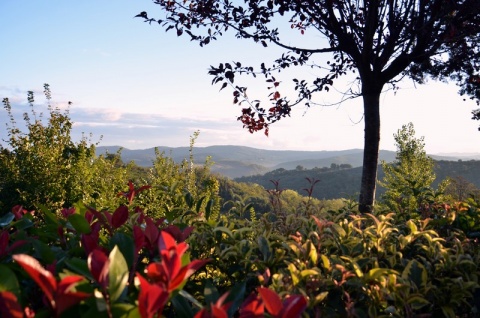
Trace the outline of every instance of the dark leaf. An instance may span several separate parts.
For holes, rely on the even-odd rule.
[[[120,206],[119,206],[113,214],[112,219],[112,225],[114,229],[116,229],[123,225],[128,219],[129,214],[127,206],[122,205]]]

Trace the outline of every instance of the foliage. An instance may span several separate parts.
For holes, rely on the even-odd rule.
[[[140,199],[147,214],[158,217],[165,217],[170,221],[174,220],[186,210],[197,211],[203,210],[207,214],[207,218],[212,214],[218,214],[220,210],[219,183],[215,177],[211,174],[209,169],[211,164],[208,157],[203,166],[198,166],[194,163],[193,152],[194,142],[198,135],[198,131],[191,137],[190,144],[190,154],[189,158],[185,158],[181,163],[176,163],[171,157],[167,157],[157,149],[154,150],[156,155],[152,168],[149,168],[142,181],[151,185],[152,189],[147,193],[139,198]]]
[[[27,316],[88,317],[154,317],[158,315],[181,317],[263,317],[266,311],[273,317],[300,317],[301,313],[311,316],[346,317],[377,317],[381,316],[408,317],[427,315],[451,317],[472,315],[474,311],[474,292],[478,287],[479,253],[475,238],[467,238],[452,219],[439,215],[433,219],[451,220],[442,225],[420,220],[403,221],[394,214],[359,215],[353,210],[333,214],[313,211],[313,216],[298,211],[294,218],[286,218],[282,227],[273,228],[261,219],[250,220],[230,214],[207,219],[199,212],[184,211],[180,218],[172,222],[147,216],[135,201],[140,194],[150,191],[150,187],[135,188],[132,184],[124,194],[128,204],[120,206],[112,213],[78,205],[70,209],[63,209],[58,220],[51,211],[31,212],[18,207],[0,219],[0,302],[5,317]],[[451,207],[458,219],[465,212],[459,207]]]
[[[32,91],[28,92],[28,103],[30,110],[23,115],[26,131],[25,133],[18,127],[8,98],[3,99],[4,108],[10,120],[7,126],[7,133],[6,148],[0,147],[0,173],[3,177],[0,181],[0,215],[4,214],[15,205],[20,204],[29,209],[39,209],[43,206],[58,211],[63,207],[68,207],[79,201],[104,207],[116,201],[111,199],[111,194],[119,191],[126,183],[126,169],[117,168],[114,162],[101,157],[95,158],[95,146],[84,136],[78,143],[72,140],[71,132],[73,124],[69,116],[69,110],[62,111],[58,106],[52,105],[51,95],[49,84],[44,84],[44,90],[49,118],[45,120],[43,113],[36,113],[34,95]]]
[[[85,204],[78,202],[57,211],[55,201],[48,207],[39,204],[35,210],[16,205],[0,217],[0,316],[8,317],[307,317],[471,317],[479,312],[478,299],[480,264],[480,202],[473,197],[460,202],[448,202],[449,197],[433,196],[423,204],[419,217],[405,220],[405,215],[414,215],[418,206],[393,206],[393,213],[358,214],[355,200],[343,200],[342,207],[312,198],[319,179],[308,178],[304,198],[293,190],[282,189],[279,181],[272,180],[273,189],[216,178],[210,174],[208,161],[201,167],[194,165],[193,155],[178,165],[158,151],[155,164],[149,174],[138,178],[150,178],[152,185],[138,186],[130,180],[127,188],[116,191],[115,183],[128,175],[129,166],[119,162],[120,155],[101,156],[69,173],[81,172],[87,182],[76,185],[85,195]],[[398,135],[403,151],[399,151],[399,165],[404,165],[407,172],[421,162],[426,176],[415,179],[431,181],[431,168],[423,150],[423,140],[414,138],[413,127]],[[428,185],[418,188],[418,198],[425,198],[430,192]],[[257,211],[266,201],[271,207],[264,211]],[[398,183],[389,183],[386,192],[394,190]],[[224,193],[231,199],[221,204],[220,198]],[[104,171],[111,171],[111,179],[105,179]],[[191,138],[191,150],[197,134]],[[99,194],[93,197],[92,188]]]
[[[361,179],[361,168],[347,168],[347,165],[334,166],[334,164],[329,168],[325,167],[321,168],[306,169],[300,170],[296,169],[292,170],[288,170],[282,168],[271,171],[263,175],[247,176],[235,179],[235,181],[242,182],[256,183],[270,189],[272,185],[271,180],[278,180],[283,188],[293,190],[303,195],[307,194],[305,190],[308,186],[307,178],[319,180],[312,192],[312,196],[320,200],[325,199],[338,199],[357,194]]]
[[[309,1],[273,0],[232,2],[227,0],[217,1],[192,0],[186,1],[173,1],[162,0],[153,2],[162,9],[166,17],[159,19],[151,18],[145,10],[136,16],[149,23],[156,22],[167,31],[174,30],[178,36],[185,36],[203,46],[207,45],[232,30],[238,39],[248,39],[265,47],[272,46],[279,48],[283,54],[271,63],[261,62],[260,67],[245,65],[238,61],[222,63],[210,67],[209,74],[213,76],[213,84],[221,84],[221,89],[230,86],[233,90],[233,102],[242,107],[238,120],[251,132],[263,130],[268,135],[271,124],[290,115],[292,107],[299,104],[308,106],[318,105],[322,94],[331,90],[341,76],[350,75],[357,84],[345,89],[340,102],[346,99],[361,96],[363,100],[365,134],[363,168],[359,202],[360,212],[371,212],[374,204],[380,135],[380,95],[387,84],[397,90],[397,84],[403,77],[408,77],[417,83],[424,83],[427,76],[443,80],[451,79],[461,87],[460,92],[478,100],[480,96],[479,63],[480,6],[477,0],[446,1],[442,0],[425,1],[415,0],[365,1]],[[267,84],[268,96],[267,106],[259,100],[251,99],[246,87],[239,85],[236,77],[243,74],[264,77]],[[276,74],[293,67],[309,67],[319,72],[312,77],[292,79],[293,98],[285,96],[284,81]],[[330,59],[326,61],[316,57],[326,53],[330,55]]]
[[[0,218],[0,315],[7,317],[160,317],[299,317],[303,316],[364,317],[470,316],[478,310],[476,306],[480,257],[477,241],[480,236],[480,205],[473,199],[458,203],[430,202],[421,216],[429,218],[405,220],[401,213],[358,214],[356,201],[343,200],[342,206],[328,206],[311,196],[319,180],[308,177],[304,198],[294,191],[282,189],[279,182],[273,181],[273,189],[267,190],[259,186],[238,183],[225,179],[218,180],[208,172],[209,162],[202,167],[195,166],[193,156],[178,165],[158,151],[155,166],[145,178],[150,178],[152,185],[138,187],[133,182],[111,199],[100,197],[86,204],[77,203],[58,212],[44,207],[34,211],[18,205]],[[119,156],[96,157],[95,162],[111,166],[122,173],[129,168],[118,162]],[[107,183],[96,186],[101,193],[111,190]],[[220,196],[226,193],[232,198],[220,206]],[[261,212],[255,209],[268,203],[271,207]],[[96,173],[93,164],[83,174]]]
[[[408,125],[403,125],[394,136],[397,149],[397,153],[396,160],[391,164],[382,161],[382,167],[384,172],[384,176],[381,185],[387,189],[382,198],[383,202],[388,208],[401,214],[407,219],[411,217],[410,213],[413,211],[421,212],[423,206],[430,202],[439,201],[439,197],[447,185],[449,180],[443,181],[439,186],[439,190],[434,190],[431,186],[436,177],[434,171],[434,161],[425,154],[423,137],[416,139],[413,124],[409,123]]]
[[[0,263],[2,278],[0,285],[0,301],[3,314],[7,317],[27,316],[84,317],[98,316],[103,317],[154,317],[163,313],[169,316],[200,317],[218,316],[218,310],[227,312],[230,305],[235,304],[234,311],[241,310],[246,316],[252,309],[257,316],[263,316],[264,312],[269,312],[275,317],[285,315],[298,318],[307,303],[301,295],[293,296],[277,308],[277,303],[282,301],[276,293],[263,288],[249,297],[245,296],[245,282],[237,287],[237,293],[224,293],[223,297],[215,296],[217,288],[209,283],[215,272],[209,269],[199,272],[207,263],[214,267],[218,263],[227,264],[219,255],[225,255],[225,250],[207,254],[214,257],[199,260],[190,258],[205,249],[211,249],[218,245],[203,246],[197,234],[191,240],[191,252],[187,254],[188,244],[184,241],[192,234],[193,227],[189,226],[182,229],[163,218],[147,217],[134,201],[136,195],[151,188],[147,187],[136,188],[131,184],[128,191],[122,194],[128,201],[128,205],[121,205],[112,213],[88,207],[78,206],[62,210],[60,220],[51,211],[33,212],[17,207],[1,219],[0,250]],[[223,235],[231,231],[216,222],[198,221],[198,216],[191,218],[188,211],[183,211],[185,216],[202,231],[201,224],[219,234],[211,237],[226,242],[230,241]],[[205,308],[193,295],[198,296],[199,287],[203,287],[201,300],[207,301]],[[241,236],[248,232],[244,229],[237,234]],[[45,297],[38,297],[38,293],[44,293]],[[221,266],[221,270],[233,269]],[[219,243],[219,249],[226,248]],[[237,260],[245,256],[239,254]],[[19,286],[29,286],[20,290]]]

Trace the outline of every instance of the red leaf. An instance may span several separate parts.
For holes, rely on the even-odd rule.
[[[186,273],[185,274],[185,278],[186,278],[190,277],[193,273],[202,267],[209,262],[210,262],[210,259],[206,259],[208,260],[195,260],[191,261],[188,265],[184,266],[188,268]]]
[[[23,318],[23,310],[19,303],[18,304],[17,298],[14,294],[8,291],[2,291],[4,292],[0,292],[0,316],[6,318]]]
[[[152,187],[150,185],[146,185],[144,186],[143,186],[137,189],[137,193],[138,193],[140,192],[148,189]]]
[[[152,281],[156,282],[156,283],[160,282],[164,283],[164,286],[166,286],[170,279],[168,278],[170,278],[168,271],[165,270],[165,264],[162,262],[155,262],[149,264],[146,269],[147,275],[150,279]]]
[[[175,240],[170,234],[165,231],[162,231],[158,240],[158,245],[159,251],[174,249],[177,247]]]
[[[69,289],[74,285],[85,278],[81,277],[83,276],[73,275],[72,276],[68,276],[63,279],[59,282],[58,287],[56,294],[56,311],[58,316],[64,311],[70,307],[91,296],[90,294],[82,292],[69,292]]]
[[[301,317],[301,315],[305,310],[307,306],[307,302],[305,298],[301,295],[293,295],[289,297],[284,301],[284,310],[282,314],[282,317],[287,318],[297,318]]]
[[[112,217],[111,223],[114,229],[116,229],[123,225],[128,219],[129,214],[128,207],[121,205],[121,206],[117,208]]]
[[[260,318],[264,317],[264,303],[258,297],[256,294],[252,293],[243,303],[240,309],[240,318]]]
[[[151,318],[155,317],[157,313],[161,314],[166,303],[169,297],[169,293],[156,284],[150,284],[147,280],[137,273],[137,277],[140,282],[140,291],[138,299],[139,309],[140,314],[142,318]]]
[[[151,218],[147,217],[145,219],[146,225],[145,232],[145,236],[147,240],[148,247],[151,251],[154,248],[157,242],[159,234],[159,231],[157,227],[154,223]]]
[[[85,213],[85,218],[89,224],[91,224],[94,218],[94,214],[89,210],[88,209]]]
[[[223,308],[211,305],[211,308],[212,318],[228,318],[228,316],[227,311]]]
[[[110,224],[111,224],[111,215],[107,212],[105,211],[103,214],[90,207],[87,207],[89,212],[93,214],[99,221],[101,225],[105,226],[105,227],[111,234],[112,230]],[[86,218],[91,224],[91,220],[89,220],[90,216],[88,216],[88,218],[86,213]],[[107,213],[110,218],[110,219],[107,219]]]
[[[81,237],[81,242],[86,254],[87,255],[88,255],[94,250],[98,248],[99,248],[98,241],[99,243],[99,235],[100,227],[99,223],[95,222],[92,226],[92,232],[89,234],[82,234]]]
[[[210,318],[210,315],[204,307],[203,309],[199,311],[195,314],[194,318]]]
[[[76,210],[75,207],[70,207],[72,208],[63,208],[61,211],[62,216],[66,219],[71,215],[75,213]]]
[[[267,288],[261,287],[259,288],[258,289],[259,293],[261,296],[267,310],[271,315],[276,316],[281,312],[283,306],[280,298],[275,292]]]
[[[171,276],[170,275],[171,279],[168,283],[168,288],[169,292],[170,292],[176,289],[186,280],[197,270],[210,261],[208,260],[195,260],[193,261],[187,265],[183,266],[178,272]]]
[[[186,227],[182,232],[178,226],[174,225],[170,225],[164,229],[162,229],[172,235],[172,236],[178,243],[185,241],[194,229],[192,226]]]
[[[145,243],[145,236],[142,230],[141,229],[138,225],[134,225],[133,228],[134,243],[135,247],[135,252],[136,254],[144,247]]]
[[[88,257],[87,263],[90,271],[94,279],[105,289],[107,288],[109,282],[108,279],[109,269],[109,265],[110,261],[107,255],[103,252],[97,249],[91,252]]]
[[[24,207],[20,205],[16,205],[12,208],[12,212],[15,216],[15,219],[18,220],[24,217],[22,216],[28,212],[27,210],[23,208]]]
[[[112,215],[111,213],[107,211],[103,211],[103,213],[105,217],[105,218],[110,226],[112,225]]]
[[[0,234],[0,257],[6,255],[6,251],[8,246],[9,239],[9,235],[7,231],[2,231]]]
[[[162,230],[170,234],[176,241],[180,242],[179,238],[180,239],[182,235],[182,232],[178,226],[174,225],[170,225]]]
[[[54,295],[57,288],[57,283],[55,278],[49,271],[45,270],[37,260],[30,256],[25,254],[19,254],[11,256],[28,274],[39,286],[41,288],[52,305],[53,308],[55,303]]]

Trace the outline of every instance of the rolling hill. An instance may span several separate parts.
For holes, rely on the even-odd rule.
[[[348,164],[354,167],[360,167],[362,164],[363,149],[353,149],[337,151],[312,151],[266,150],[240,146],[211,146],[209,147],[194,147],[193,151],[195,163],[201,164],[204,163],[207,157],[211,157],[214,163],[212,167],[212,171],[223,175],[232,178],[262,174],[281,168],[289,170],[295,169],[298,166],[308,169],[328,167],[332,164]],[[155,156],[155,148],[139,150],[132,150],[124,148],[121,151],[121,157],[124,162],[134,161],[137,165],[146,167],[151,166]],[[189,157],[189,147],[157,147],[159,151],[172,158],[177,162]],[[395,160],[395,151],[380,150],[379,159],[389,162]],[[116,146],[97,147],[97,154],[111,153],[115,153],[122,147]],[[463,158],[460,156],[450,157],[446,156],[431,156],[437,160],[457,160]]]
[[[312,196],[321,199],[332,199],[352,197],[356,199],[360,187],[362,167],[357,167],[348,169],[307,169],[301,170],[297,169],[293,170],[279,169],[271,171],[263,175],[247,176],[233,179],[239,182],[255,183],[260,185],[267,189],[274,189],[273,181],[278,181],[279,189],[292,189],[302,194],[306,194],[305,189],[309,188],[309,182],[307,178],[311,180],[320,180],[315,186]],[[480,188],[480,161],[476,160],[463,161],[463,160],[452,161],[442,160],[436,160],[434,170],[437,177],[432,186],[436,187],[443,180],[448,177],[453,178],[460,177]],[[384,174],[382,169],[379,165],[378,175],[378,179],[382,181]],[[383,193],[385,189],[378,185],[377,188],[377,197]]]

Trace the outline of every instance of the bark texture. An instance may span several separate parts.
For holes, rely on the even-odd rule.
[[[375,200],[376,183],[377,175],[379,149],[380,137],[380,113],[379,108],[380,92],[367,92],[363,95],[364,109],[365,137],[364,142],[363,166],[359,201],[359,211],[362,213],[367,213],[372,212]]]

